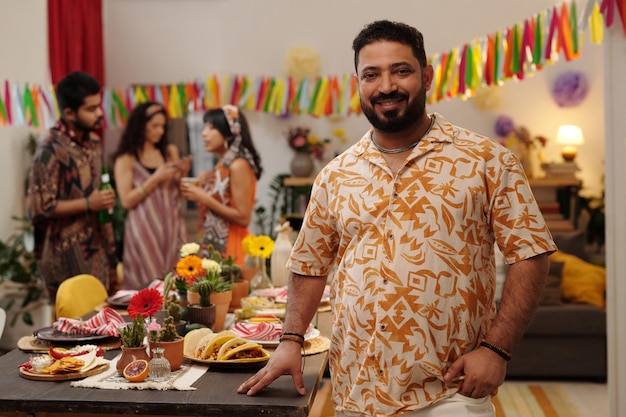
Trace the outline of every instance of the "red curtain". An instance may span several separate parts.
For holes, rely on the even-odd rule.
[[[102,0],[48,0],[48,24],[49,46],[49,58],[52,81],[55,85],[62,78],[70,72],[80,70],[88,73],[95,77],[104,86],[104,62],[102,16]]]

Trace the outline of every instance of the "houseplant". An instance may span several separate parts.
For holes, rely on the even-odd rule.
[[[130,304],[127,310],[132,321],[119,329],[120,336],[122,341],[122,353],[118,361],[116,368],[121,375],[125,366],[134,360],[139,359],[150,360],[144,340],[146,327],[144,317],[148,317],[152,321],[155,313],[161,310],[163,306],[163,296],[155,288],[144,288],[136,293],[130,300]]]
[[[133,318],[131,322],[126,324],[119,329],[120,336],[122,343],[121,349],[122,351],[117,363],[116,368],[119,374],[122,374],[125,366],[136,359],[143,359],[149,362],[150,358],[146,351],[146,347],[144,343],[145,329],[145,324],[143,316],[139,313]]]
[[[183,337],[178,334],[176,327],[176,321],[174,317],[170,315],[164,319],[162,326],[155,322],[149,324],[147,328],[148,330],[150,352],[154,353],[155,348],[164,348],[164,357],[168,360],[172,371],[179,369],[182,364],[184,356],[183,353]],[[153,354],[149,355],[153,358]]]
[[[199,294],[199,304],[189,304],[188,309],[188,317],[190,323],[199,323],[211,328],[215,322],[216,306],[210,302],[210,297],[212,290],[212,286],[210,282],[204,280],[195,282],[192,286],[192,289]]]
[[[5,241],[0,241],[0,297],[3,301],[2,306],[8,313],[14,313],[9,322],[13,327],[20,316],[24,324],[32,326],[34,322],[31,312],[38,307],[45,305],[47,298],[42,281],[38,274],[36,260],[32,248],[34,244],[33,230],[27,218],[12,217],[12,219],[21,223],[19,229]]]

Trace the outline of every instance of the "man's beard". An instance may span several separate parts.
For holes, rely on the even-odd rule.
[[[91,132],[99,130],[103,125],[103,119],[104,118],[100,117],[90,126],[85,123],[79,118],[78,117],[74,123],[74,129],[79,130],[83,132]]]
[[[374,108],[375,104],[381,101],[388,100],[397,100],[399,99],[408,100],[408,96],[406,93],[394,92],[390,94],[380,94],[373,96],[370,100],[371,105],[367,105],[361,98],[361,106],[364,114],[374,128],[386,133],[396,133],[404,130],[415,124],[425,112],[426,95],[427,89],[423,85],[413,101],[409,101],[406,109],[403,115],[398,116],[398,110],[391,110],[383,113],[385,118],[383,119],[378,116]]]

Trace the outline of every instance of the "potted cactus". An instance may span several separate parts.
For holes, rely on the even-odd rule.
[[[149,324],[149,342],[151,357],[153,357],[154,349],[159,347],[164,349],[164,357],[170,362],[170,366],[172,371],[179,369],[182,364],[184,356],[183,350],[184,346],[184,338],[177,333],[176,322],[172,314],[164,319],[163,326],[156,325],[153,329]]]
[[[194,283],[192,289],[200,295],[200,299],[199,304],[190,304],[188,307],[188,318],[190,323],[199,323],[211,328],[213,327],[215,320],[216,306],[210,302],[210,298],[213,288],[210,281],[201,280]]]

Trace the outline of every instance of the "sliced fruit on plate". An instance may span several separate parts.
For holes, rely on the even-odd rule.
[[[147,361],[142,359],[138,359],[129,363],[123,370],[123,375],[128,381],[133,382],[140,382],[144,381],[147,377],[149,372],[149,365]]]

